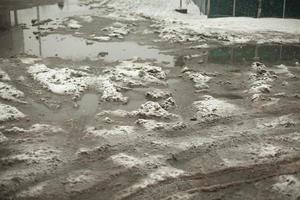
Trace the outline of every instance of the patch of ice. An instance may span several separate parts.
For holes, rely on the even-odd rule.
[[[23,101],[19,99],[24,97],[24,93],[18,90],[12,86],[6,83],[0,82],[0,98],[3,98],[1,99],[12,101],[22,103],[26,103]]]
[[[0,102],[0,122],[3,122],[13,120],[17,120],[25,117],[25,115],[16,108],[9,105],[1,104]]]

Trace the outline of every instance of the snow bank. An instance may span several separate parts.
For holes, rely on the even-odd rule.
[[[211,19],[207,19],[204,15],[201,16],[198,7],[193,3],[187,6],[189,13],[185,15],[175,12],[174,9],[178,7],[178,0],[151,0],[153,1],[145,0],[112,0],[108,1],[107,5],[116,9],[115,13],[112,15],[125,16],[127,12],[154,18],[159,21],[163,21],[161,28],[164,32],[180,32],[185,35],[190,32],[194,32],[210,38],[220,39],[224,41],[243,43],[251,41],[256,41],[260,43],[265,42],[298,42],[300,41],[299,37],[294,36],[300,34],[300,20],[296,19],[261,18],[260,19],[244,17],[234,17]]]
[[[11,120],[15,120],[20,119],[25,117],[25,115],[16,108],[8,105],[2,104],[0,102],[0,122],[8,121]]]

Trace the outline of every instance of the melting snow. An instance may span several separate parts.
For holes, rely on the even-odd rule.
[[[8,121],[11,120],[15,120],[20,119],[25,117],[25,115],[16,108],[8,105],[2,104],[0,102],[0,122]]]

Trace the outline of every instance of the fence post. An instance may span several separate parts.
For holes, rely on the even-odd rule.
[[[233,0],[233,15],[235,18],[236,14],[236,0]]]
[[[257,18],[260,18],[261,17],[262,7],[262,0],[258,0],[258,7],[257,14]]]
[[[210,0],[208,0],[207,5],[207,18],[210,14],[210,2],[211,4]]]
[[[283,3],[283,18],[285,18],[286,12],[286,0],[284,0]]]

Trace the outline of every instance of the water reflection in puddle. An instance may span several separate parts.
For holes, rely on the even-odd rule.
[[[272,63],[274,64],[284,62],[294,62],[300,59],[300,46],[294,45],[242,45],[244,46],[232,47],[226,47],[214,49],[208,52],[208,62],[218,63],[222,64],[223,63],[236,63],[251,62],[255,60],[261,61],[265,63]]]
[[[173,57],[171,56],[160,54],[160,51],[158,49],[154,49],[149,46],[142,46],[135,42],[127,42],[129,41],[121,42],[96,42],[91,45],[87,45],[85,39],[80,38],[69,35],[56,35],[51,35],[42,38],[40,44],[39,42],[33,43],[29,43],[25,48],[25,53],[31,55],[35,55],[43,57],[54,57],[56,56],[65,59],[69,59],[77,61],[88,59],[92,60],[103,59],[108,62],[121,60],[130,59],[134,57],[139,57],[143,59],[154,59],[160,62],[168,62],[173,65]],[[101,52],[106,52],[109,54],[102,58],[99,54]]]
[[[0,14],[1,18],[6,19],[6,24],[12,25],[25,24],[31,24],[31,20],[40,18],[38,19],[42,20],[47,19],[52,19],[63,18],[71,16],[87,14],[93,12],[86,6],[82,6],[79,4],[79,0],[54,0],[41,2],[32,0],[32,1],[6,2],[0,2],[0,8],[1,6]]]

